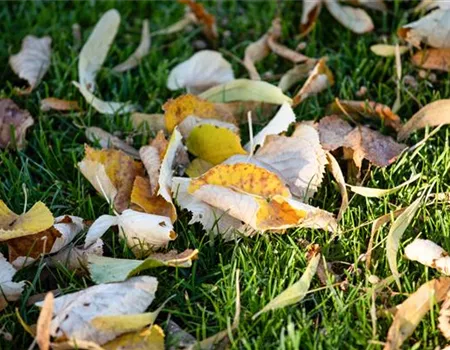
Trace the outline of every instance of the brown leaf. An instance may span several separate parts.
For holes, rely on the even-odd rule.
[[[425,69],[437,70],[449,72],[450,70],[450,49],[439,49],[429,48],[431,49],[423,50],[418,52],[412,57],[412,61],[415,65]]]
[[[243,63],[249,74],[251,80],[262,80],[255,66],[256,63],[262,60],[269,55],[270,49],[267,43],[268,34],[266,32],[261,38],[247,46],[245,50]]]
[[[144,212],[150,214],[152,214],[170,217],[173,223],[176,221],[177,215],[176,210],[172,203],[168,203],[162,196],[158,195],[152,195],[150,183],[148,179],[138,176],[134,182],[132,191],[131,196],[131,209]]]
[[[37,322],[36,335],[36,340],[40,350],[46,350],[50,349],[50,325],[53,317],[54,299],[53,293],[49,292],[45,297]]]
[[[189,8],[195,16],[198,22],[203,25],[203,31],[205,35],[209,40],[214,42],[218,39],[218,35],[217,30],[215,17],[206,11],[202,4],[198,3],[193,0],[177,0],[181,3],[184,4],[189,7]]]
[[[399,141],[405,140],[410,134],[419,129],[424,128],[427,126],[436,126],[442,124],[450,124],[450,116],[448,112],[450,107],[450,99],[441,99],[443,100],[438,100],[431,103],[422,108],[416,113],[403,126],[399,131],[397,137]]]
[[[353,128],[345,121],[336,116],[329,116],[322,119],[319,123],[319,128],[320,138],[323,148],[326,150],[332,151],[342,147],[347,150],[357,167],[361,168],[363,159],[367,159],[370,162],[378,166],[383,167],[387,166],[393,162],[401,153],[406,147],[405,145],[396,143],[391,137],[385,136],[378,132],[363,126],[358,126]]]
[[[52,110],[61,111],[76,111],[81,110],[77,101],[72,101],[50,97],[44,99],[40,101],[40,109],[45,112]]]
[[[448,294],[447,293],[446,299],[442,305],[439,314],[438,323],[438,327],[442,333],[444,337],[448,340],[450,339],[450,299]]]
[[[0,99],[0,147],[5,148],[9,147],[21,149],[25,146],[25,137],[26,131],[34,122],[33,118],[27,110],[21,110],[11,99]]]
[[[139,160],[139,152],[135,148],[131,146],[127,143],[119,138],[100,128],[96,127],[88,127],[85,131],[86,138],[90,141],[95,143],[96,141],[104,149],[114,148],[122,151],[134,158]]]
[[[371,101],[338,100],[331,104],[329,108],[332,114],[345,114],[345,112],[350,115],[356,120],[361,116],[373,120],[381,120],[383,124],[387,125],[397,131],[401,128],[402,124],[399,116],[392,112],[391,108],[385,105]]]
[[[41,38],[29,35],[23,39],[22,44],[21,51],[17,54],[10,57],[9,62],[14,72],[21,78],[27,81],[30,85],[27,92],[30,92],[38,85],[50,66],[51,46],[51,38],[48,36]]]
[[[384,349],[389,350],[399,349],[403,343],[413,332],[423,317],[427,314],[434,302],[438,303],[445,299],[448,291],[450,288],[450,277],[444,277],[446,278],[435,279],[425,283],[414,293],[407,298],[401,305],[399,305],[392,324],[389,330],[386,343]]]

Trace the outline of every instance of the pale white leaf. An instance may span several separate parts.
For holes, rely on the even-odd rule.
[[[86,269],[88,264],[88,257],[93,255],[98,256],[103,256],[103,242],[100,238],[95,241],[87,247],[81,246],[75,246],[71,245],[66,247],[54,255],[50,256],[46,258],[46,262],[51,266],[62,265],[71,271],[81,268]]]
[[[328,10],[337,21],[347,28],[354,32],[358,34],[362,34],[373,30],[374,26],[372,21],[370,17],[364,10],[355,8],[348,6],[344,6],[339,4],[338,0],[323,0]]]
[[[158,195],[161,195],[167,202],[172,203],[171,192],[170,194],[171,189],[173,173],[173,169],[177,153],[180,148],[184,147],[182,143],[182,136],[176,127],[172,134],[163,159],[161,163],[160,174],[158,182],[159,186]]]
[[[13,282],[12,279],[16,272],[13,266],[4,258],[3,254],[0,253],[0,311],[7,305],[7,301],[15,301],[19,299],[25,285],[25,281],[17,282]]]
[[[109,203],[113,203],[115,198],[117,194],[117,190],[106,173],[104,165],[99,162],[92,161],[88,160],[83,160],[78,163],[78,167],[86,179],[92,184],[99,194],[101,194]]]
[[[410,260],[417,261],[422,264],[436,269],[446,275],[450,275],[450,258],[445,250],[435,243],[429,240],[420,239],[416,239],[411,243],[405,247],[405,256]]]
[[[378,198],[389,195],[396,192],[401,189],[418,180],[423,174],[416,174],[408,180],[401,184],[389,189],[385,189],[371,188],[359,186],[347,185],[350,189],[353,192],[368,198]]]
[[[209,50],[203,50],[196,53],[186,61],[181,63],[172,69],[168,77],[167,86],[170,90],[177,90],[185,87],[189,93],[198,94],[212,87],[234,80],[234,74],[230,63],[224,59],[220,52]]]
[[[110,227],[118,224],[118,220],[117,216],[107,215],[105,214],[96,219],[89,229],[86,236],[85,241],[84,248],[87,248],[98,240]]]
[[[78,65],[79,82],[83,89],[87,91],[95,91],[95,82],[97,73],[103,65],[111,45],[117,33],[120,23],[120,15],[118,11],[114,9],[112,9],[103,14],[103,15],[97,23],[94,29],[82,49],[80,53]]]

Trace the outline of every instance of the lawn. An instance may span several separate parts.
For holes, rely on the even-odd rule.
[[[397,162],[386,168],[371,167],[364,184],[369,187],[390,188],[408,180],[412,174],[423,173],[421,180],[379,200],[355,195],[341,222],[342,232],[338,237],[324,231],[308,229],[291,230],[282,235],[268,234],[226,242],[203,231],[200,225],[187,225],[191,215],[183,210],[174,226],[179,238],[169,246],[176,249],[197,248],[201,253],[191,269],[160,268],[145,272],[158,278],[160,283],[152,311],[169,296],[174,295],[159,316],[158,323],[164,325],[169,318],[199,340],[225,329],[232,323],[235,310],[235,272],[239,268],[242,310],[239,328],[229,337],[229,346],[234,349],[332,349],[381,348],[393,316],[380,316],[374,330],[370,315],[372,305],[369,276],[375,275],[382,279],[391,275],[386,258],[384,241],[389,227],[382,228],[376,242],[371,270],[359,258],[367,249],[372,221],[382,215],[411,204],[428,184],[435,183],[433,192],[448,192],[450,181],[449,129],[445,126],[414,152],[404,154]],[[83,126],[98,126],[110,132],[133,137],[136,149],[148,141],[134,131],[127,115],[102,116],[87,105],[71,81],[77,79],[77,57],[80,48],[73,45],[72,25],[79,22],[84,43],[95,24],[105,11],[114,7],[120,12],[122,20],[119,32],[97,80],[100,98],[111,101],[134,101],[145,113],[160,113],[163,102],[184,93],[168,91],[166,81],[171,68],[190,57],[204,38],[198,28],[175,35],[153,37],[150,53],[136,69],[123,74],[115,74],[110,69],[128,57],[139,43],[142,19],[149,18],[151,31],[164,28],[182,18],[185,9],[179,3],[168,1],[115,2],[111,1],[53,2],[3,2],[0,8],[0,56],[1,98],[10,98],[33,115],[36,123],[27,134],[28,145],[23,151],[1,150],[0,197],[15,213],[39,200],[44,202],[55,215],[70,214],[93,220],[108,212],[108,205],[81,174],[76,165],[83,157],[85,138]],[[320,95],[308,99],[294,110],[298,120],[317,120],[326,115],[326,106],[336,98],[359,99],[356,94],[362,85],[367,87],[367,98],[392,107],[396,98],[395,59],[375,56],[370,50],[371,45],[385,41],[391,44],[398,42],[396,31],[400,26],[418,18],[408,2],[392,1],[386,14],[368,10],[375,23],[375,31],[359,36],[344,28],[323,10],[313,31],[304,40],[306,44],[305,54],[311,57],[328,57],[328,65],[335,75],[335,85]],[[219,1],[203,3],[216,18],[220,37],[217,47],[232,64],[236,77],[249,77],[240,62],[246,46],[266,32],[275,16],[281,14],[283,22],[283,43],[294,49],[299,42],[298,31],[302,4],[297,1]],[[9,305],[0,315],[0,328],[12,335],[12,340],[0,338],[0,349],[27,349],[32,340],[19,323],[15,313],[15,307],[27,324],[36,323],[39,308],[26,305],[30,296],[58,288],[64,293],[80,290],[93,284],[88,274],[80,275],[61,267],[51,268],[42,261],[17,273],[17,280],[27,279],[27,286],[20,300]],[[325,288],[315,276],[309,293],[301,303],[265,314],[252,321],[252,316],[278,294],[301,277],[308,262],[301,240],[319,244],[325,257],[349,281],[345,290],[331,283]],[[23,84],[8,65],[8,57],[19,50],[21,41],[27,34],[52,36],[52,57],[50,69],[37,89],[28,96],[18,96],[13,87]],[[449,96],[450,82],[446,73],[438,73],[436,79],[421,78],[406,54],[402,60],[403,74],[417,78],[417,87],[402,85],[402,104],[398,113],[404,122],[425,104]],[[432,240],[450,251],[450,213],[444,203],[421,207],[402,240],[402,247],[418,236]],[[377,309],[384,310],[399,304],[422,284],[439,274],[407,259],[398,254],[401,290],[394,284],[376,299]],[[410,348],[433,349],[446,343],[436,326],[436,309],[428,314],[404,346]],[[327,173],[323,185],[310,203],[333,213],[338,213],[341,199],[335,180]],[[80,115],[40,111],[39,101],[47,96],[79,101],[86,112]],[[288,62],[272,54],[258,66],[259,73],[270,72],[274,84],[278,76],[293,66]],[[105,238],[105,254],[124,259],[133,255],[110,229]],[[423,139],[425,132],[420,130],[406,141],[411,146]],[[6,246],[0,246],[1,251],[6,255]]]

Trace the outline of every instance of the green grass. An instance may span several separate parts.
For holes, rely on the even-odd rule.
[[[367,199],[355,196],[341,223],[344,233],[336,238],[323,231],[302,229],[293,230],[284,235],[269,234],[225,243],[219,238],[213,239],[197,225],[187,225],[190,215],[183,211],[175,226],[179,236],[171,247],[180,249],[199,248],[200,256],[191,269],[161,269],[149,271],[161,281],[152,310],[170,295],[175,294],[157,320],[163,326],[169,316],[198,339],[212,335],[230,325],[234,315],[235,293],[235,270],[240,269],[242,314],[239,328],[230,337],[230,348],[255,349],[299,349],[360,348],[379,349],[383,346],[372,341],[385,341],[391,318],[379,318],[374,339],[370,315],[371,299],[367,291],[369,274],[384,278],[390,275],[384,251],[387,228],[381,230],[373,256],[374,262],[370,271],[358,258],[367,251],[371,220],[411,203],[425,187],[435,181],[435,192],[449,191],[450,175],[449,129],[444,127],[415,153],[407,154],[387,169],[372,168],[365,185],[383,188],[394,187],[419,171],[425,176],[418,182],[382,199]],[[0,80],[0,97],[12,97],[21,107],[29,110],[35,119],[35,124],[27,136],[29,146],[22,152],[0,151],[0,197],[16,212],[22,212],[25,199],[23,186],[27,187],[28,207],[38,200],[45,202],[55,215],[70,214],[92,220],[108,212],[108,207],[77,169],[75,164],[83,157],[84,133],[77,125],[98,126],[110,132],[119,132],[123,137],[133,135],[136,148],[146,142],[142,135],[134,135],[128,116],[103,116],[90,109],[70,81],[77,79],[77,49],[73,47],[71,25],[79,22],[84,41],[102,13],[115,6],[122,15],[121,28],[97,80],[101,97],[107,100],[136,102],[144,112],[158,113],[166,99],[180,95],[167,91],[165,84],[170,68],[189,57],[194,51],[192,42],[203,37],[199,28],[174,36],[153,38],[151,53],[136,70],[117,76],[110,69],[133,52],[139,41],[142,20],[149,17],[152,30],[164,28],[182,17],[184,9],[177,2],[3,2],[0,8]],[[372,33],[357,37],[341,26],[323,9],[316,27],[305,40],[307,44],[306,54],[313,57],[327,56],[337,83],[319,96],[308,99],[295,110],[299,120],[317,120],[324,116],[326,107],[334,98],[353,99],[362,84],[368,88],[368,98],[391,106],[395,99],[395,66],[393,58],[380,58],[370,52],[369,47],[385,36],[388,43],[397,43],[396,31],[399,26],[417,18],[409,4],[394,0],[385,14],[368,10],[377,29]],[[302,5],[298,2],[265,2],[221,1],[206,3],[207,8],[217,16],[221,37],[218,47],[232,63],[237,77],[246,77],[246,71],[232,55],[242,58],[246,45],[264,34],[278,10],[283,16],[283,42],[294,48]],[[38,309],[26,305],[29,296],[57,288],[67,293],[93,285],[88,275],[79,276],[62,268],[50,268],[41,262],[18,273],[16,278],[29,280],[21,299],[0,314],[0,327],[12,334],[12,342],[0,338],[0,349],[26,349],[33,340],[22,328],[15,315],[15,307],[29,325],[36,321]],[[252,322],[251,317],[286,287],[299,279],[306,266],[305,250],[299,245],[299,239],[306,239],[321,246],[324,255],[350,282],[345,292],[336,287],[322,288],[317,277],[312,284],[312,292],[299,304],[266,314]],[[30,96],[16,96],[13,89],[23,83],[13,74],[7,63],[9,55],[18,51],[23,37],[28,34],[51,35],[53,42],[52,64],[42,83]],[[406,54],[403,58],[403,74],[415,76],[419,84],[417,90],[403,85],[400,115],[405,121],[422,106],[436,99],[449,97],[450,81],[447,74],[438,74],[438,81],[433,83],[419,78],[417,69],[411,65]],[[450,213],[445,203],[422,207],[403,237],[404,245],[420,234],[450,250]],[[405,346],[426,349],[446,344],[436,327],[436,310],[425,317]],[[412,293],[419,285],[439,274],[398,255],[403,293]],[[49,96],[77,100],[88,110],[81,117],[39,111],[39,100]],[[339,210],[340,196],[332,177],[327,174],[322,188],[310,203],[335,213]],[[271,55],[257,66],[260,72],[283,73],[292,66],[284,60]],[[106,236],[106,254],[118,257],[131,256],[111,230]],[[389,308],[403,301],[405,296],[385,292],[377,300],[377,309]],[[411,146],[425,136],[422,130],[407,141]],[[349,264],[355,264],[357,273],[345,272]]]

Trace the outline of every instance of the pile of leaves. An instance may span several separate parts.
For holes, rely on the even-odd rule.
[[[392,108],[377,101],[336,99],[327,109],[328,113],[316,121],[298,122],[294,109],[306,99],[329,89],[335,82],[326,57],[309,57],[282,44],[282,17],[275,18],[265,34],[246,48],[242,62],[250,78],[236,78],[232,66],[219,51],[202,50],[171,69],[166,86],[171,91],[185,90],[161,106],[162,114],[138,113],[138,107],[128,102],[105,101],[97,97],[96,75],[104,64],[120,25],[120,14],[112,8],[100,18],[80,52],[78,63],[78,81],[73,82],[87,104],[101,114],[129,114],[135,128],[149,135],[148,142],[138,148],[98,127],[85,127],[86,144],[84,157],[77,164],[79,171],[106,202],[108,210],[98,218],[82,218],[68,214],[56,218],[43,202],[37,202],[23,214],[15,214],[0,200],[0,241],[7,245],[8,257],[0,255],[0,310],[19,299],[27,282],[13,280],[16,271],[43,259],[51,266],[62,264],[78,274],[88,273],[95,285],[80,291],[55,297],[50,291],[37,305],[42,308],[36,325],[22,324],[42,349],[55,348],[117,349],[164,348],[164,330],[155,323],[164,303],[153,312],[146,312],[157,294],[158,281],[146,271],[162,267],[190,268],[199,253],[197,249],[167,250],[170,242],[178,239],[174,224],[182,211],[190,216],[189,224],[199,223],[206,234],[214,234],[225,240],[239,241],[242,236],[289,234],[291,228],[310,228],[328,231],[334,238],[342,234],[339,222],[350,204],[348,192],[371,198],[379,198],[396,192],[416,181],[424,181],[422,174],[413,174],[401,184],[388,190],[360,186],[372,167],[387,167],[418,146],[401,143],[417,130],[449,123],[448,111],[450,100],[435,101],[422,108],[404,124],[397,114],[401,101],[399,92]],[[414,64],[427,69],[447,70],[450,24],[449,10],[440,2],[427,2],[417,8],[435,9],[418,20],[399,29],[399,36],[408,46],[379,44],[371,48],[375,54],[396,57],[398,87],[401,80],[401,55],[419,49],[411,58]],[[385,349],[398,349],[434,303],[444,301],[439,318],[439,328],[449,340],[450,277],[428,281],[398,307],[385,344]],[[393,219],[386,241],[386,254],[392,276],[375,283],[370,291],[374,297],[394,281],[400,286],[397,258],[402,236],[423,204],[447,202],[447,193],[433,193],[433,184],[424,184],[422,192],[414,202],[374,221],[365,262],[370,267],[374,239],[381,227]],[[141,42],[129,59],[111,69],[117,75],[137,67],[150,51],[152,35],[173,35],[191,25],[199,26],[213,48],[218,38],[216,19],[201,5],[191,0],[180,0],[187,10],[183,19],[167,28],[150,34],[148,20],[143,20]],[[20,52],[10,57],[10,66],[17,75],[28,82],[28,87],[16,91],[26,99],[43,79],[51,61],[51,37],[25,37]],[[311,31],[323,5],[343,25],[359,34],[373,30],[372,21],[364,10],[341,4],[334,0],[305,2],[300,26],[302,36]],[[34,124],[33,116],[9,99],[0,99],[0,148],[26,149],[26,130]],[[323,283],[326,263],[319,246],[305,244],[309,263],[302,277],[253,316],[299,302],[305,296],[316,272]],[[449,255],[439,246],[429,240],[417,239],[405,248],[406,257],[438,270],[446,276],[450,273]],[[281,77],[278,86],[262,81],[256,65],[271,53],[291,62],[294,66]],[[312,205],[318,190],[327,179],[333,178],[342,198],[342,205],[333,213]],[[227,337],[238,326],[240,317],[239,278],[236,274],[236,314],[231,328],[201,341],[184,334],[185,347],[209,349]],[[137,259],[121,259],[104,255],[102,235],[111,232],[125,242]],[[48,111],[84,113],[79,102],[52,97],[41,100],[41,110]],[[382,11],[387,7],[382,1],[354,1]],[[270,121],[258,132],[253,134],[253,124],[261,115]]]

